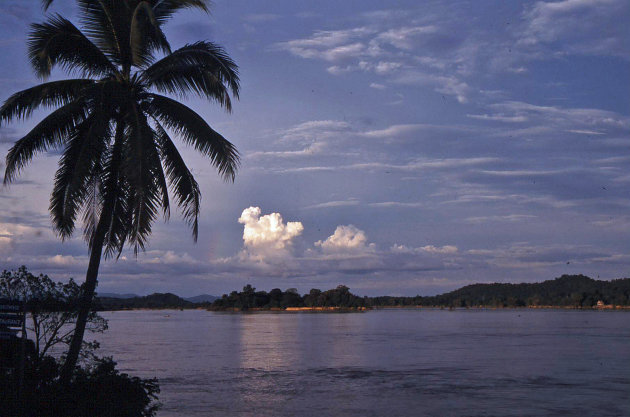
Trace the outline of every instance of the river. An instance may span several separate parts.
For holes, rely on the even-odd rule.
[[[100,355],[112,355],[122,371],[138,376],[159,378],[161,389],[160,400],[163,404],[159,417],[186,416],[388,416],[544,416],[555,415],[630,416],[630,312],[608,311],[546,310],[461,310],[378,310],[361,313],[219,313],[200,310],[176,311],[122,311],[101,313],[109,322],[109,330],[96,338],[101,342]]]

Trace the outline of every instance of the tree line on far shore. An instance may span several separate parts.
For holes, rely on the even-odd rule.
[[[314,288],[302,296],[294,287],[284,291],[278,288],[268,291],[258,291],[250,285],[246,285],[242,291],[234,291],[219,298],[213,302],[194,303],[169,293],[122,299],[109,297],[98,297],[95,301],[95,310],[116,310],[138,308],[161,309],[169,308],[174,309],[205,308],[216,311],[285,309],[289,307],[337,307],[350,309],[365,308],[394,307],[483,307],[504,308],[533,306],[552,306],[574,308],[593,308],[600,302],[606,305],[630,306],[630,278],[618,279],[610,281],[595,280],[583,275],[564,275],[558,278],[538,283],[507,284],[501,283],[469,285],[448,293],[432,296],[387,296],[363,297],[353,294],[347,286],[340,284],[337,288],[324,291]]]
[[[564,275],[558,278],[538,283],[528,283],[512,284],[508,283],[474,284],[466,286],[451,292],[435,296],[397,297],[385,296],[369,298],[372,306],[412,306],[461,307],[523,307],[550,306],[580,308],[591,308],[597,306],[598,301],[605,305],[630,306],[630,278],[626,278],[607,281],[595,280],[583,275]]]
[[[352,294],[347,286],[341,285],[334,289],[323,291],[316,289],[311,289],[309,293],[301,296],[295,288],[291,288],[285,291],[275,288],[268,292],[264,291],[258,291],[249,284],[243,288],[242,292],[232,291],[229,295],[225,294],[220,298],[213,302],[209,309],[217,311],[228,310],[271,309],[284,309],[292,307],[337,307],[355,309],[368,306],[368,297],[360,297]]]
[[[234,291],[213,302],[210,310],[233,310],[264,309],[295,307],[320,307],[365,308],[418,306],[427,307],[502,307],[551,306],[581,308],[593,308],[599,302],[606,305],[630,306],[630,278],[607,281],[595,280],[583,275],[564,275],[556,279],[537,283],[505,284],[499,283],[469,285],[454,291],[434,296],[397,297],[393,296],[361,297],[352,294],[347,286],[341,285],[334,289],[326,291],[314,289],[301,297],[295,289],[284,291],[276,288],[269,292],[258,291],[250,285],[245,286],[241,292]]]

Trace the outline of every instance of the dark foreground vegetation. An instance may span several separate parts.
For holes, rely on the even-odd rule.
[[[46,275],[34,276],[23,266],[16,271],[5,271],[0,274],[0,305],[7,305],[6,301],[19,302],[28,313],[24,321],[25,339],[21,338],[19,327],[0,321],[0,417],[88,417],[145,417],[154,416],[159,406],[157,399],[159,387],[156,379],[143,379],[118,372],[112,358],[97,356],[98,342],[83,342],[78,365],[73,367],[70,379],[64,382],[61,377],[66,355],[58,353],[68,351],[79,310],[78,301],[84,288],[72,280],[65,284],[53,281]],[[104,333],[107,329],[107,320],[92,311],[88,316],[86,330],[91,333]],[[53,358],[51,352],[58,352]]]
[[[39,359],[31,341],[26,344],[26,354],[23,377],[20,376],[19,358],[22,340],[16,338],[12,340],[0,340],[0,350],[2,354],[2,367],[0,367],[0,416],[45,417],[79,417],[94,416],[143,417],[154,416],[159,406],[156,401],[159,390],[157,380],[134,377],[119,372],[116,368],[116,363],[110,358],[94,358],[90,363],[76,368],[71,380],[66,386],[58,380],[63,362],[49,356]]]

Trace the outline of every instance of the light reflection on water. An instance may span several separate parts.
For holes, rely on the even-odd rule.
[[[110,325],[108,332],[100,337],[102,354],[114,356],[123,371],[139,376],[159,378],[162,391],[160,398],[164,405],[159,417],[232,415],[243,416],[353,416],[466,415],[475,416],[576,415],[629,416],[630,409],[630,314],[625,312],[513,310],[484,311],[387,310],[352,314],[289,314],[283,313],[235,314],[200,311],[132,311],[103,313]]]

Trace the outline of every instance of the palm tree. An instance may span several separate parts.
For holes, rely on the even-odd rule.
[[[44,23],[33,25],[29,34],[28,51],[31,65],[39,77],[46,79],[54,67],[59,67],[78,78],[47,82],[14,94],[0,107],[0,123],[29,117],[35,109],[43,106],[55,109],[12,147],[7,155],[4,185],[11,183],[37,153],[58,149],[62,151],[50,201],[50,211],[55,232],[64,240],[72,237],[77,219],[81,215],[90,256],[76,327],[61,376],[62,381],[68,382],[75,368],[96,285],[101,257],[119,256],[125,246],[132,246],[136,254],[145,247],[153,223],[161,210],[167,220],[170,212],[169,189],[197,240],[200,203],[200,189],[169,134],[174,134],[208,158],[224,179],[233,181],[240,160],[235,147],[188,107],[162,94],[197,95],[217,102],[229,112],[231,108],[230,93],[238,98],[239,79],[236,65],[220,46],[206,41],[192,43],[172,51],[161,27],[178,10],[191,7],[207,11],[207,0],[77,0],[83,32],[61,15],[50,15]],[[53,1],[43,0],[45,8]]]

